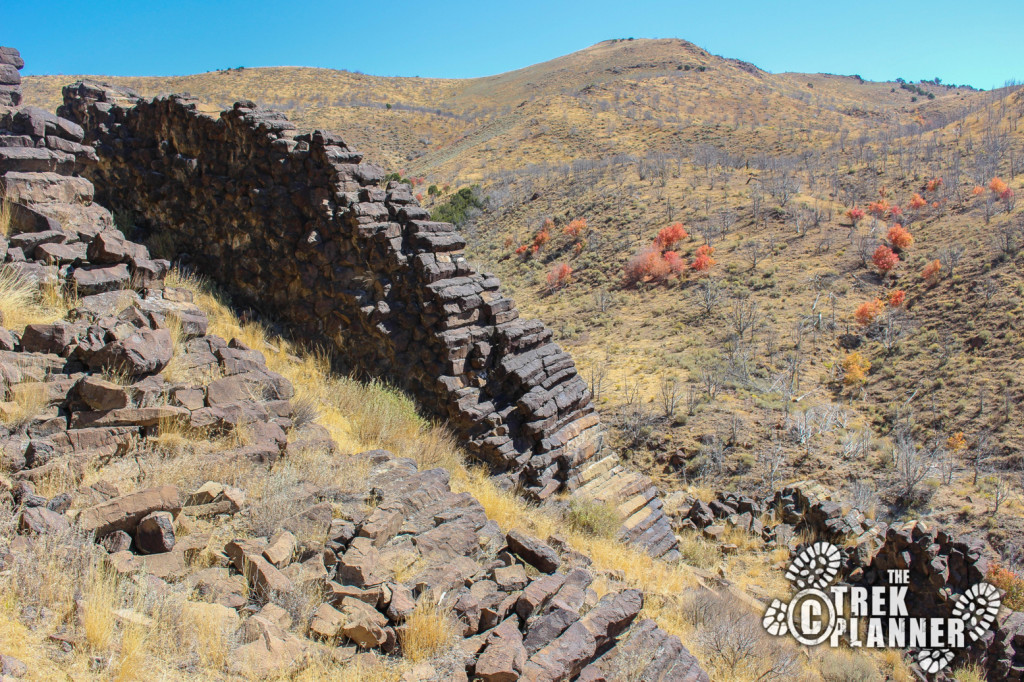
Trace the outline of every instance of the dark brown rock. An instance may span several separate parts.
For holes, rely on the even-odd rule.
[[[135,545],[138,551],[143,554],[156,554],[171,551],[175,546],[174,519],[170,513],[165,511],[158,511],[147,515],[140,520],[135,532]]]

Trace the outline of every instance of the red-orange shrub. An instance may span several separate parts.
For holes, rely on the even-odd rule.
[[[1008,184],[999,177],[993,177],[988,186],[996,195],[1001,195],[1006,192],[1009,188]]]
[[[851,224],[856,225],[865,217],[865,212],[861,209],[856,206],[846,211],[846,216],[851,222]]]
[[[904,250],[910,247],[913,243],[914,239],[910,232],[904,228],[899,224],[894,224],[888,231],[887,236],[888,240],[896,250]]]
[[[986,581],[1004,592],[1002,604],[1008,608],[1017,611],[1024,610],[1024,578],[1019,574],[996,563],[992,563],[986,575]]]
[[[893,308],[900,307],[905,302],[906,294],[904,290],[897,289],[889,293],[888,298],[888,305]]]
[[[885,306],[884,302],[877,298],[872,301],[865,302],[858,307],[854,313],[854,317],[857,323],[862,326],[866,326],[872,322],[883,310]]]
[[[921,274],[922,278],[926,281],[927,284],[932,285],[936,283],[942,267],[941,262],[937,259],[936,259],[926,265]]]
[[[926,182],[926,191],[931,192],[935,192],[944,184],[942,178],[934,178]]]
[[[877,218],[883,218],[890,208],[889,202],[883,198],[879,200],[868,203],[868,212]]]
[[[917,210],[927,206],[928,204],[927,200],[920,196],[920,194],[915,193],[910,200],[909,205],[912,209]]]
[[[547,279],[548,287],[552,290],[556,290],[568,285],[571,279],[572,269],[567,263],[560,263],[555,265],[547,275]]]
[[[655,246],[663,250],[671,249],[677,243],[682,240],[687,238],[688,234],[682,224],[678,222],[662,229],[658,234],[654,241]]]
[[[632,286],[642,282],[655,282],[663,280],[671,274],[671,267],[661,252],[653,246],[645,249],[631,258],[624,268],[624,282],[626,286]]]
[[[884,245],[879,245],[872,255],[872,261],[880,273],[884,274],[892,270],[899,262],[899,257],[892,249]]]
[[[578,218],[569,222],[567,226],[563,229],[564,234],[574,239],[578,239],[584,236],[588,229],[586,218]]]

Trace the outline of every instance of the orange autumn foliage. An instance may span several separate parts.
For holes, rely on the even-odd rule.
[[[872,255],[872,261],[880,273],[884,274],[892,270],[900,261],[899,257],[890,247],[883,245],[879,245]]]
[[[547,276],[548,287],[552,290],[556,290],[562,288],[567,285],[570,281],[572,273],[572,268],[566,263],[559,263],[554,266]]]
[[[927,206],[928,204],[927,200],[920,196],[920,194],[915,193],[909,202],[909,205],[912,209],[917,210]]]
[[[937,258],[926,265],[921,274],[922,278],[930,285],[935,283],[942,268],[941,263]]]
[[[894,308],[899,307],[905,302],[906,294],[904,290],[895,290],[889,293],[887,301],[889,306]]]
[[[662,229],[658,234],[654,241],[655,246],[663,250],[671,249],[675,244],[689,236],[682,224],[678,222]]]
[[[872,301],[865,302],[858,307],[854,313],[854,317],[857,323],[862,326],[867,326],[876,319],[879,314],[884,310],[885,304],[882,300],[877,298]]]
[[[908,248],[913,244],[914,239],[910,232],[904,228],[899,224],[894,224],[888,231],[887,236],[888,240],[896,250],[903,250]]]
[[[574,239],[578,239],[585,235],[588,229],[586,218],[578,218],[569,222],[567,226],[563,229],[564,234]]]
[[[988,186],[995,194],[1000,195],[1004,194],[1009,188],[1008,184],[999,177],[993,177]]]
[[[847,385],[854,385],[864,383],[867,378],[867,372],[871,366],[870,362],[858,352],[854,351],[846,355],[843,359],[841,364],[844,371],[843,383]]]

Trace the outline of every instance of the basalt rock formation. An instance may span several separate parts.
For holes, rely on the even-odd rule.
[[[300,134],[283,115],[243,101],[215,118],[201,112],[194,101],[176,96],[145,101],[126,91],[83,82],[65,87],[62,114],[86,128],[86,140],[98,149],[99,163],[87,169],[102,202],[116,210],[130,211],[139,223],[166,235],[192,266],[221,284],[241,303],[287,323],[298,337],[342,345],[355,368],[373,376],[390,378],[414,395],[426,409],[449,420],[472,454],[540,500],[575,484],[580,467],[601,448],[602,430],[587,387],[569,355],[551,341],[552,332],[538,321],[520,319],[513,301],[502,294],[495,276],[477,272],[463,257],[464,240],[449,223],[433,222],[405,185],[384,182],[385,170],[363,160],[336,135],[321,131]]]

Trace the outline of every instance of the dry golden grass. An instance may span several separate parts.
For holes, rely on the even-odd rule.
[[[14,386],[10,391],[10,401],[0,402],[0,423],[12,428],[16,428],[30,421],[46,407],[49,401],[49,390],[45,383],[28,381]]]
[[[460,639],[456,624],[450,612],[438,606],[433,600],[421,598],[416,607],[406,618],[400,640],[403,657],[412,663],[422,663],[447,652],[457,645]]]
[[[11,218],[12,218],[10,206],[8,202],[0,198],[0,236],[7,237],[9,236],[11,227]]]
[[[41,287],[34,281],[24,277],[8,267],[0,267],[0,324],[11,330],[21,332],[26,325],[37,323],[51,323],[64,318],[68,310],[75,305],[73,299],[65,297],[59,289],[49,286]]]

